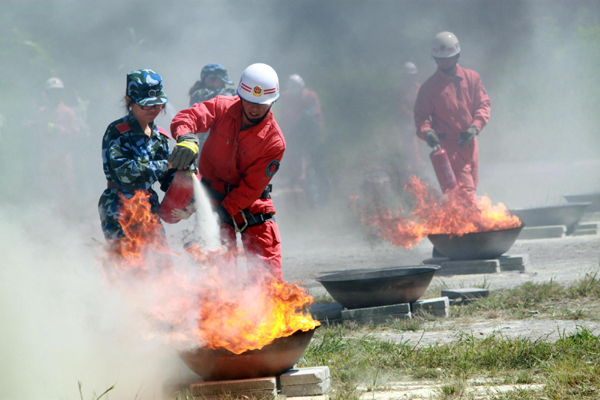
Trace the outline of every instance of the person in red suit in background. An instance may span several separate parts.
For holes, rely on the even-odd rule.
[[[432,55],[438,67],[437,71],[420,87],[414,108],[414,119],[417,130],[417,136],[433,148],[440,146],[446,150],[460,189],[468,201],[477,206],[476,190],[478,182],[478,147],[477,136],[490,120],[491,102],[477,72],[461,67],[458,63],[461,51],[459,41],[452,32],[441,32],[435,36],[432,46]]]

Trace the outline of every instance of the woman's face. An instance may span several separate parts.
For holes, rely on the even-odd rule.
[[[205,78],[206,87],[215,90],[225,87],[225,83],[221,78],[217,77],[212,78],[209,77]]]
[[[132,107],[132,111],[135,118],[142,124],[148,124],[156,119],[160,112],[164,107],[164,105],[150,106],[141,106],[133,102]]]

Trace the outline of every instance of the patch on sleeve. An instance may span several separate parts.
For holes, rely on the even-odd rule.
[[[128,122],[124,122],[115,126],[116,128],[121,134],[127,132],[131,130],[130,126]]]
[[[268,165],[266,169],[266,176],[270,178],[272,178],[279,169],[280,165],[279,161],[275,160],[272,160]]]

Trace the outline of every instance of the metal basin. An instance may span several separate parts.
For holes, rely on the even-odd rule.
[[[562,195],[569,203],[579,203],[590,202],[591,204],[586,208],[585,212],[596,212],[600,211],[600,192],[595,192],[597,193],[576,194]]]
[[[564,225],[567,227],[567,233],[571,233],[575,228],[577,224],[582,217],[586,210],[592,203],[588,202],[582,203],[572,203],[561,205],[534,208],[530,208],[510,210],[511,213],[517,216],[528,226],[534,227],[535,226]]]
[[[524,223],[519,227],[510,229],[481,232],[468,233],[461,236],[446,234],[431,234],[427,236],[437,250],[445,256],[453,260],[477,260],[493,259],[497,258],[509,250],[516,240],[524,226]]]
[[[441,267],[437,266],[408,266],[375,270],[368,270],[350,271],[326,275],[316,278],[337,302],[348,309],[363,308],[414,302],[422,296],[428,287],[435,273]]]
[[[230,380],[263,377],[278,375],[292,368],[299,360],[310,342],[316,328],[305,332],[298,330],[290,336],[276,339],[270,344],[265,346],[261,349],[247,351],[238,355],[225,349],[214,349],[200,348],[193,351],[179,353],[180,357],[188,367],[206,381]]]

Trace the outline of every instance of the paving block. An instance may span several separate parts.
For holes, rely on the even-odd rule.
[[[320,366],[316,367],[310,367],[294,369],[288,371],[280,375],[279,378],[281,386],[300,385],[318,383],[330,378],[330,370],[328,366]]]
[[[448,316],[449,312],[449,301],[448,297],[441,297],[437,298],[423,300],[419,300],[411,304],[411,311],[413,314],[426,313],[436,316],[444,317]]]
[[[450,261],[450,259],[446,257],[431,257],[433,258],[429,258],[422,261],[423,264],[428,265],[441,265],[441,263],[448,261]]]
[[[451,275],[474,274],[485,274],[498,272],[500,264],[498,260],[461,260],[457,261],[449,261],[442,263],[441,268],[436,273],[436,275]]]
[[[598,232],[597,229],[577,229],[570,235],[575,236],[576,236],[595,235],[597,235]]]
[[[500,268],[501,272],[507,272],[514,271],[523,272],[526,270],[524,264],[518,265],[520,264],[512,264],[510,265],[501,265]]]
[[[264,378],[245,379],[194,383],[190,385],[190,391],[193,396],[204,396],[203,398],[209,399],[209,396],[216,396],[215,399],[221,397],[225,394],[230,394],[234,397],[250,396],[254,396],[258,398],[275,398],[277,395],[277,386],[275,377],[266,377]]]
[[[507,266],[510,265],[526,265],[529,260],[529,256],[528,254],[525,254],[521,255],[503,255],[498,258],[501,267]]]
[[[323,304],[313,304],[311,308],[311,313],[313,318],[321,321],[326,320],[332,321],[333,320],[341,320],[343,307],[338,303],[327,303]]]
[[[446,289],[441,291],[442,296],[448,296],[449,300],[462,299],[473,299],[485,297],[489,297],[490,289],[470,288],[460,288],[458,289]]]
[[[373,307],[357,309],[347,310],[342,310],[342,319],[346,320],[347,319],[368,318],[369,317],[410,313],[410,303],[403,303],[401,304],[389,305],[385,306]]]
[[[518,240],[542,239],[551,238],[563,238],[566,233],[566,227],[562,225],[556,225],[554,226],[528,227],[523,228],[517,239]]]
[[[198,397],[193,397],[202,400],[223,400],[224,397],[242,400],[254,399],[261,400],[275,400],[279,398],[277,394],[277,390],[269,391],[255,391],[232,393],[227,393],[212,395],[201,395]]]
[[[576,225],[575,230],[584,229],[596,229],[596,231],[599,227],[599,223],[597,222],[581,222]]]
[[[328,392],[331,388],[331,381],[329,377],[323,381],[315,383],[306,384],[298,385],[282,386],[281,390],[281,394],[287,396],[303,396],[322,395]]]
[[[352,321],[362,325],[376,325],[386,323],[398,319],[412,319],[412,312],[395,314],[376,316],[363,318],[347,319],[342,320],[346,322]]]
[[[308,396],[297,396],[299,397],[293,396],[286,396],[286,400],[328,400],[330,399],[329,395],[325,394],[326,395]]]

